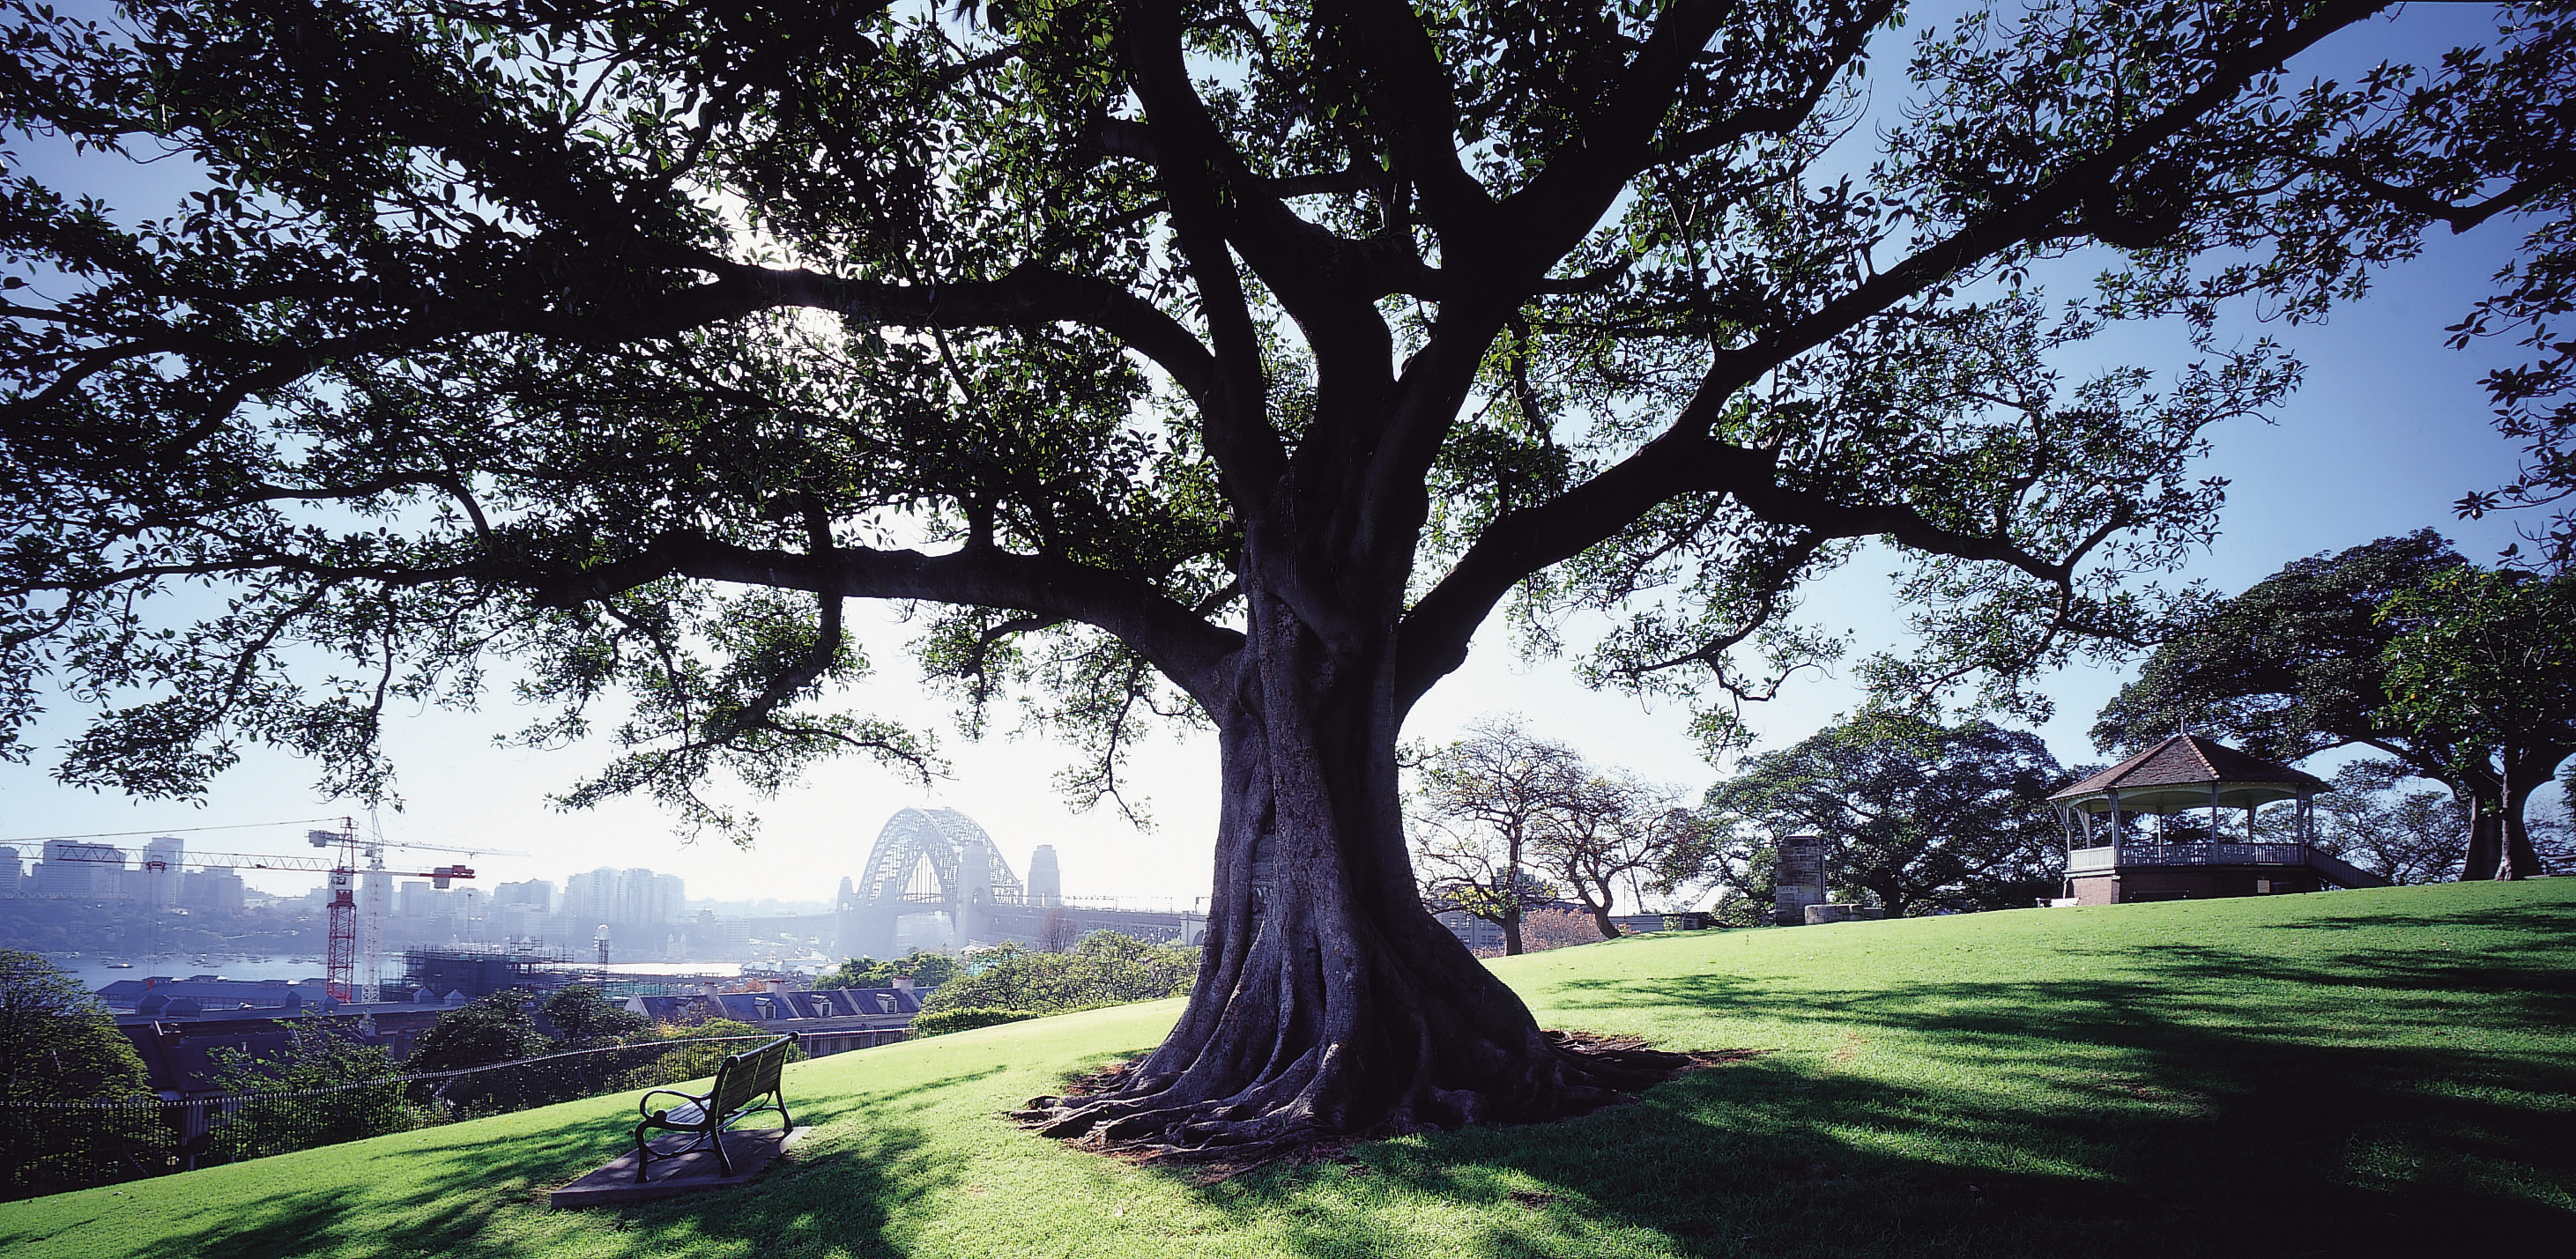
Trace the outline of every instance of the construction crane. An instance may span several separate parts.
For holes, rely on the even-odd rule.
[[[201,851],[186,854],[181,861],[206,866],[324,873],[328,879],[328,932],[325,956],[327,993],[343,1002],[354,1000],[359,910],[355,894],[361,856],[366,860],[365,872],[388,878],[425,878],[442,891],[454,880],[476,878],[475,869],[464,865],[442,866],[423,871],[387,870],[382,855],[385,848],[421,849],[470,855],[509,855],[493,849],[454,848],[423,844],[389,843],[377,838],[361,839],[353,818],[344,817],[339,831],[308,830],[307,840],[314,848],[340,848],[338,854],[313,856]],[[112,858],[63,856],[52,860],[124,866],[124,854]],[[170,861],[147,855],[140,867],[150,871],[167,871]]]
[[[353,817],[343,817],[340,831],[308,830],[307,841],[316,848],[340,847],[340,858],[331,870],[329,897],[329,934],[325,957],[327,990],[344,1001],[356,990],[355,972],[360,952],[360,907],[357,902],[358,858],[363,855],[367,863],[362,871],[378,880],[397,878],[429,878],[436,889],[445,890],[451,878],[473,878],[472,868],[461,866],[440,867],[427,872],[387,870],[382,852],[388,848],[442,852],[472,856],[489,855],[524,856],[515,852],[482,847],[469,848],[384,840],[371,814],[370,836],[361,840]],[[376,944],[381,937],[381,916],[385,908],[378,897],[370,896],[364,908],[366,983],[371,991],[381,985],[380,960]]]

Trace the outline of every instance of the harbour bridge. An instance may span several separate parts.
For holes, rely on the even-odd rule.
[[[844,879],[836,903],[836,944],[842,956],[894,957],[902,917],[940,913],[960,945],[1012,942],[1037,945],[1051,915],[1061,920],[1075,937],[1097,930],[1112,930],[1150,941],[1196,944],[1204,931],[1205,915],[1178,908],[1162,911],[1078,903],[1062,898],[1052,878],[1032,876],[1036,889],[1023,882],[982,827],[957,810],[905,808],[895,813],[882,828],[858,879]]]

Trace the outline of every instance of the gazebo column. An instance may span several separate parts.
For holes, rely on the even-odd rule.
[[[2112,789],[2107,794],[2109,806],[2108,814],[2110,833],[2110,841],[2115,850],[2114,861],[2115,867],[2119,861],[2119,846],[2122,840],[2120,796],[2117,789]]]
[[[2223,782],[2214,781],[2211,785],[2210,794],[2211,823],[2210,830],[2210,839],[2213,843],[2218,842],[2221,837],[2222,820],[2220,798]]]

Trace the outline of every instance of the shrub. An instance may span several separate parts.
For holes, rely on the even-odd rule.
[[[925,1037],[1031,1019],[1041,1016],[1036,1011],[982,1007],[960,1007],[921,1013],[911,1023],[911,1035]]]
[[[760,1041],[744,1040],[717,1043],[680,1045],[627,1074],[623,1088],[652,1088],[712,1077],[723,1057],[757,1047]],[[713,1019],[697,1024],[656,1024],[648,1040],[677,1041],[716,1037],[761,1037],[767,1035],[763,1029],[737,1020]],[[788,1061],[802,1061],[806,1056],[801,1048],[790,1047]]]
[[[1604,939],[1597,924],[1588,914],[1564,909],[1544,908],[1530,911],[1524,915],[1522,926],[1523,946],[1528,953],[1599,942]]]

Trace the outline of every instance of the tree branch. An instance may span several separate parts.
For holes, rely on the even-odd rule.
[[[937,555],[908,550],[839,548],[820,555],[753,549],[694,535],[664,535],[635,555],[568,576],[538,575],[547,601],[565,605],[602,598],[671,575],[857,598],[910,599],[1019,610],[1092,624],[1126,642],[1213,712],[1228,681],[1222,663],[1243,644],[1242,634],[1214,625],[1138,581],[1067,561],[977,548]]]

